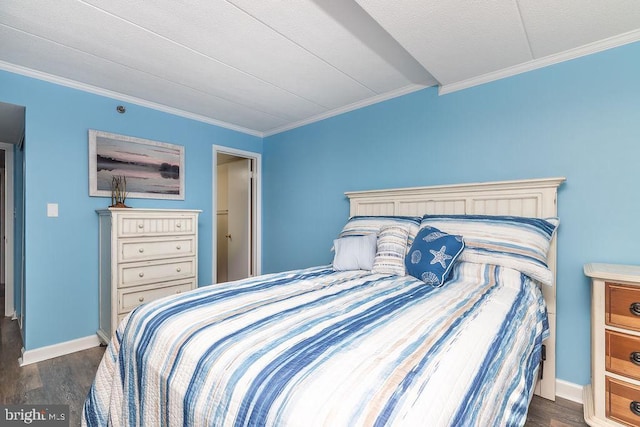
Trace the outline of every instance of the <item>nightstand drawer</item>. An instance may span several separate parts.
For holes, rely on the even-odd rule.
[[[606,330],[605,333],[605,349],[606,355],[605,360],[606,366],[606,370],[624,376],[640,380],[640,337],[633,336],[613,331]]]
[[[640,387],[608,377],[605,377],[606,385],[606,417],[610,418],[622,423],[633,426],[640,426]]]
[[[640,287],[629,286],[610,282],[605,282],[605,318],[606,324],[640,331]]]
[[[126,262],[153,259],[178,257],[195,256],[195,236],[188,236],[190,237],[167,239],[156,238],[148,239],[120,239],[118,254],[120,262]]]
[[[149,287],[139,287],[129,288],[118,291],[118,312],[124,314],[129,312],[139,305],[167,296],[186,292],[194,288],[194,282],[192,281],[181,283],[174,283],[170,286],[158,287],[156,284]]]

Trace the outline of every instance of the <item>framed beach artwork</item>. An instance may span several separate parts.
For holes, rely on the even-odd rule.
[[[90,196],[112,197],[111,188],[113,177],[124,177],[126,181],[127,198],[146,198],[184,200],[185,196],[184,187],[184,150],[183,146],[94,130],[89,130],[89,192]]]

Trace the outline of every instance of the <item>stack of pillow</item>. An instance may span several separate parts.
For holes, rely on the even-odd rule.
[[[442,286],[446,281],[456,261],[463,261],[499,265],[515,269],[541,283],[553,285],[553,275],[546,262],[550,243],[559,223],[557,218],[544,219],[510,216],[466,215],[426,215],[421,217],[387,216],[357,216],[350,219],[334,243],[335,255],[332,267],[337,270],[368,270],[374,273],[402,275],[408,274],[434,286]]]

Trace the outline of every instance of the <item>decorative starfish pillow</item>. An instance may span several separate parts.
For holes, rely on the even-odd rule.
[[[437,287],[441,286],[445,283],[453,265],[457,258],[464,249],[464,241],[462,236],[447,234],[433,227],[425,226],[418,232],[410,249],[405,258],[405,264],[407,273],[423,281],[427,284]]]

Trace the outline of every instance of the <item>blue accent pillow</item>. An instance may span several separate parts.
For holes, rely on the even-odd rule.
[[[440,287],[445,283],[454,263],[464,248],[464,240],[462,236],[448,234],[441,231],[436,228],[428,226],[424,226],[418,233],[415,238],[405,259],[405,263],[407,274],[417,278],[428,284],[436,287]]]

